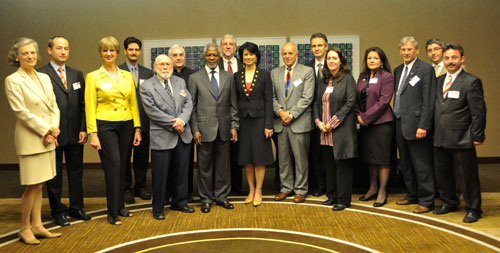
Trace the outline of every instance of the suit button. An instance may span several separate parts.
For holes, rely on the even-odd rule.
[[[128,108],[124,108],[124,111],[128,110],[126,109]]]
[[[117,111],[117,108],[114,108],[114,111]]]
[[[113,99],[113,102],[116,102],[116,99]]]

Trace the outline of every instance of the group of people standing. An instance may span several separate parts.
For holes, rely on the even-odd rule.
[[[299,64],[297,46],[290,42],[283,44],[281,54],[285,65],[269,71],[259,68],[260,53],[256,44],[247,41],[239,47],[240,60],[235,59],[236,41],[232,35],[224,35],[220,45],[207,44],[203,53],[206,65],[196,72],[185,66],[185,50],[179,45],[171,46],[168,55],[156,56],[153,72],[138,64],[142,43],[137,38],[129,37],[124,41],[126,62],[119,66],[115,65],[121,44],[113,37],[105,37],[98,42],[98,50],[103,62],[100,68],[87,74],[84,81],[82,72],[65,65],[69,52],[69,41],[61,36],[51,37],[48,46],[50,63],[36,71],[38,44],[27,37],[16,40],[9,53],[9,63],[19,69],[6,79],[6,93],[10,104],[17,117],[15,140],[20,166],[21,184],[28,185],[22,199],[22,227],[18,235],[26,244],[38,244],[36,237],[54,238],[61,235],[46,230],[41,223],[41,185],[46,180],[53,217],[58,225],[69,226],[66,215],[82,220],[91,219],[83,210],[82,178],[83,146],[89,136],[91,146],[98,151],[105,174],[108,222],[114,225],[122,224],[120,217],[133,217],[123,203],[132,203],[134,196],[150,199],[144,183],[151,147],[153,218],[160,220],[165,219],[164,204],[169,203],[172,210],[190,213],[196,211],[190,206],[192,189],[194,144],[197,148],[198,186],[202,212],[209,213],[213,203],[227,209],[234,209],[227,197],[231,191],[233,177],[241,177],[241,169],[232,171],[232,162],[245,168],[249,189],[245,204],[261,205],[265,167],[274,161],[271,140],[275,142],[281,192],[273,200],[280,201],[292,195],[295,203],[303,203],[308,192],[316,196],[327,194],[325,205],[333,205],[333,210],[339,211],[349,207],[351,202],[354,159],[359,156],[369,169],[370,187],[360,201],[376,200],[373,206],[381,208],[387,201],[387,185],[393,140],[395,136],[401,161],[401,169],[408,192],[405,198],[396,202],[400,205],[418,204],[415,213],[424,213],[433,210],[436,187],[444,204],[433,213],[442,214],[455,210],[458,205],[457,185],[464,197],[467,214],[463,222],[473,222],[480,218],[481,202],[475,145],[483,144],[486,112],[481,81],[461,68],[465,58],[461,45],[431,40],[426,49],[436,68],[418,59],[418,42],[412,37],[404,37],[398,46],[404,63],[396,68],[393,75],[386,55],[380,47],[368,47],[363,58],[364,68],[356,83],[341,49],[328,47],[327,36],[316,32],[310,39],[314,60],[306,65]],[[66,158],[70,197],[70,208],[61,203],[62,165],[63,154]],[[131,188],[130,161],[133,148],[135,188]],[[443,61],[434,56],[439,50]]]

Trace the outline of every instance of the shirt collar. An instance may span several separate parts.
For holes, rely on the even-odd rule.
[[[52,61],[50,61],[50,65],[55,69],[56,73],[59,73],[59,68],[62,67],[65,73],[66,71],[65,64],[64,64],[61,66],[58,65]]]
[[[217,65],[218,66],[214,69],[213,70],[209,67],[207,66],[209,65],[205,65],[205,70],[206,68],[207,73],[212,74],[210,73],[214,70],[216,75],[217,74],[219,73],[219,66]]]
[[[459,70],[452,74],[451,74],[447,72],[447,75],[451,75],[452,76],[452,80],[455,80],[458,75],[459,75],[463,68],[461,67]]]
[[[129,72],[132,72],[132,68],[135,67],[135,70],[138,71],[138,66],[137,62],[135,65],[130,64],[128,61],[125,61],[126,64],[129,70]]]
[[[412,70],[411,69],[418,57],[416,57],[413,61],[408,64],[404,63],[405,67],[408,67],[408,70]]]

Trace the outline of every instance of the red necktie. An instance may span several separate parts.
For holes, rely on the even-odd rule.
[[[291,68],[289,67],[287,72],[286,79],[285,95],[286,98],[288,91],[290,84],[291,78],[290,74]]]
[[[227,68],[228,72],[233,73],[233,71],[231,65],[231,61],[228,61],[228,67]]]
[[[448,80],[443,89],[443,98],[446,98],[446,96],[448,92],[450,89],[452,81],[452,77],[451,74],[447,76],[449,77],[447,78]]]

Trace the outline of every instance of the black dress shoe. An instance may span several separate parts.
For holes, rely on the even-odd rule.
[[[140,197],[143,200],[151,200],[151,194],[144,188],[140,188],[142,189],[139,189],[135,191],[135,195],[136,197]]]
[[[220,202],[216,202],[217,205],[221,206],[226,209],[234,209],[234,207],[227,199],[226,201]]]
[[[203,213],[209,213],[211,211],[210,204],[208,203],[202,203],[201,210]]]
[[[313,191],[311,195],[317,197],[322,196],[324,193],[325,195],[325,191],[320,189],[316,189],[318,190]]]
[[[325,201],[321,204],[326,205],[332,205],[336,204],[336,201],[333,199],[329,199]]]
[[[373,200],[377,198],[378,193],[376,193],[372,195],[367,197],[363,196],[362,196],[358,199],[361,201],[368,201]]]
[[[171,206],[170,208],[171,210],[180,211],[186,213],[191,213],[195,212],[195,210],[187,205],[186,205],[182,207]]]
[[[433,214],[438,215],[447,214],[447,213],[456,211],[456,206],[452,206],[443,204],[439,209],[433,211]]]
[[[124,202],[128,204],[133,204],[135,203],[134,194],[133,190],[131,189],[127,189],[124,194]]]
[[[350,205],[342,204],[336,204],[333,208],[334,211],[340,211],[345,209],[346,208],[350,207]]]
[[[163,220],[165,219],[165,215],[162,213],[153,213],[153,217],[158,220]]]
[[[378,202],[374,202],[373,207],[382,207],[386,204],[388,196],[387,192],[384,200],[382,203]]]
[[[77,210],[79,211],[71,211],[69,212],[69,216],[75,218],[79,220],[82,220],[87,221],[91,219],[92,218],[88,215],[82,210]]]
[[[479,212],[475,211],[468,211],[466,215],[463,220],[464,223],[471,223],[475,222],[481,218],[481,216]]]
[[[54,216],[55,222],[56,224],[62,227],[67,226],[71,225],[70,224],[70,223],[66,217],[65,215]]]

